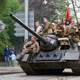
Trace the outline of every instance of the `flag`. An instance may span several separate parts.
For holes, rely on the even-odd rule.
[[[67,25],[71,24],[71,18],[72,20],[71,13],[69,6],[66,10],[66,14],[65,21],[65,25]]]
[[[66,11],[66,21],[71,21],[71,17],[70,8],[68,7]]]

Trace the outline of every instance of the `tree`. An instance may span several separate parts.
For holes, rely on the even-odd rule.
[[[4,31],[0,33],[0,60],[3,52],[3,50],[5,47],[7,45],[11,47],[11,46],[15,46],[13,45],[15,40],[13,39],[15,39],[14,34],[14,30],[13,23],[9,15],[11,13],[9,12],[14,12],[15,14],[15,12],[20,10],[21,8],[21,7],[18,0],[0,0],[0,20],[1,20],[5,23],[6,27]]]
[[[39,17],[43,17],[44,15],[49,16],[52,20],[60,18],[61,19],[63,15],[64,17],[66,9],[66,4],[65,0],[47,0],[48,3],[45,5],[43,4],[43,0],[30,0],[29,3],[30,4],[29,7],[30,9],[34,9],[35,13],[35,17],[38,16]]]

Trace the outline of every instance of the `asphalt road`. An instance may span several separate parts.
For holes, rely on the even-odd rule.
[[[73,72],[69,69],[67,69],[63,72],[69,72],[65,74],[61,74],[55,75],[57,74],[53,75],[47,75],[41,76],[43,75],[39,76],[40,75],[30,76],[26,75],[21,69],[20,67],[0,67],[0,73],[4,73],[2,74],[0,74],[0,80],[80,80],[80,76],[77,75],[77,76],[73,74],[70,73]],[[18,73],[17,74],[17,72],[18,72]]]
[[[57,75],[47,76],[28,76],[24,73],[17,73],[19,74],[14,74],[2,75],[0,76],[0,80],[80,80],[80,76],[61,76]]]

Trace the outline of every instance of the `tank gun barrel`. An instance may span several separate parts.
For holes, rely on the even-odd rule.
[[[43,38],[39,35],[37,34],[27,26],[19,19],[14,15],[11,13],[10,15],[12,19],[18,23],[24,28],[28,31],[33,35],[39,39],[39,40],[45,44],[47,42],[43,39],[45,38]]]

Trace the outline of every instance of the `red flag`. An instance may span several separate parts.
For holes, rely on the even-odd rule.
[[[68,7],[66,11],[66,21],[71,21],[71,17],[70,8]]]
[[[71,19],[72,19],[70,11],[70,10],[69,6],[66,11],[66,14],[65,25],[67,25],[71,24]]]

